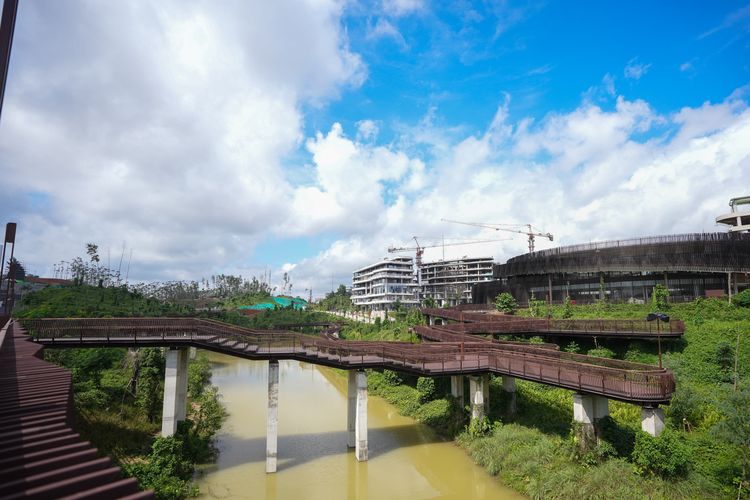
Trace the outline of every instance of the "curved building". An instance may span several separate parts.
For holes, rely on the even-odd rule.
[[[686,300],[701,296],[718,296],[735,293],[739,290],[748,287],[748,274],[750,270],[750,233],[731,232],[727,233],[703,233],[662,236],[576,245],[538,251],[511,258],[504,264],[495,266],[493,270],[494,281],[474,286],[474,303],[486,303],[492,301],[499,292],[510,291],[518,301],[526,301],[532,297],[560,302],[567,296],[581,303],[604,298],[615,301],[647,301],[655,284],[665,284],[674,300]]]
[[[724,214],[716,218],[716,223],[729,225],[729,232],[750,232],[750,196],[746,196],[744,197],[732,198],[729,203],[731,209],[730,213]]]

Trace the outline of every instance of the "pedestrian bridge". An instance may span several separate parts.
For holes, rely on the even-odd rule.
[[[438,320],[446,330],[470,334],[487,334],[533,336],[591,337],[619,339],[636,339],[657,340],[661,338],[680,338],[684,333],[686,324],[681,320],[672,320],[667,323],[656,321],[621,319],[562,319],[546,317],[536,318],[502,314],[496,311],[494,306],[482,304],[467,304],[449,308],[424,308],[420,311],[427,317],[430,324],[435,326]],[[459,323],[447,324],[449,320]]]
[[[575,391],[574,412],[576,421],[593,429],[595,422],[608,414],[608,400],[612,399],[642,406],[643,429],[657,435],[663,426],[663,414],[658,405],[670,402],[675,387],[672,372],[650,365],[566,353],[549,344],[538,345],[482,339],[436,327],[417,327],[415,332],[428,341],[423,343],[337,340],[331,335],[314,335],[285,331],[255,330],[200,318],[120,318],[88,319],[23,319],[21,324],[33,341],[48,348],[115,347],[167,347],[167,359],[162,434],[171,436],[176,430],[177,422],[185,419],[186,405],[188,348],[194,347],[250,359],[269,361],[268,425],[267,432],[267,472],[276,471],[277,410],[279,370],[277,361],[289,359],[349,370],[348,417],[349,446],[354,448],[358,460],[367,460],[367,381],[364,369],[388,369],[426,377],[450,376],[453,396],[464,400],[464,375],[469,378],[469,399],[473,418],[483,418],[489,396],[489,373],[502,377],[503,389],[515,396],[515,379],[519,378]]]

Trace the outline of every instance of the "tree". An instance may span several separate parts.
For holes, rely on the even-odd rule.
[[[26,272],[24,266],[14,257],[9,260],[6,269],[6,275],[8,279],[17,280],[24,280],[26,276]]]
[[[518,305],[516,300],[511,294],[507,292],[503,292],[496,297],[495,301],[495,305],[498,311],[508,314],[513,314],[517,309]]]

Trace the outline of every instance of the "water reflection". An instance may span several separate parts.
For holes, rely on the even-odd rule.
[[[346,448],[346,379],[329,370],[291,361],[280,363],[278,463],[277,474],[265,474],[265,446],[267,363],[249,361],[211,353],[214,370],[213,383],[219,387],[230,415],[217,439],[220,453],[217,463],[206,468],[198,481],[204,498],[331,499],[387,498],[392,499],[451,498],[461,499],[520,498],[472,463],[464,452],[451,443],[442,441],[428,428],[398,414],[394,408],[378,398],[370,396],[368,408],[370,461],[360,463],[355,460],[353,451]]]

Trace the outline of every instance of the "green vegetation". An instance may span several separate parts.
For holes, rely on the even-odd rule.
[[[160,430],[165,359],[162,348],[148,348],[130,350],[115,348],[93,348],[89,349],[46,349],[44,358],[67,368],[72,372],[77,429],[84,439],[91,441],[101,452],[110,456],[129,474],[138,478],[142,486],[153,489],[157,497],[163,499],[181,498],[197,494],[197,489],[191,481],[195,465],[211,460],[215,454],[212,444],[214,435],[220,427],[225,415],[217,390],[210,385],[211,369],[205,353],[201,353],[189,364],[188,383],[188,417],[173,438],[157,437]],[[154,316],[184,314],[188,308],[166,304],[128,291],[123,288],[103,288],[82,285],[64,288],[49,288],[27,295],[16,315],[20,317]]]
[[[148,298],[137,292],[128,291],[125,287],[102,288],[86,285],[59,288],[55,287],[50,287],[25,295],[19,307],[14,310],[14,316],[22,318],[53,317],[112,317],[135,316],[178,316],[192,314],[193,310],[189,307],[165,303],[154,298]]]
[[[498,311],[502,312],[506,314],[514,314],[518,307],[517,301],[515,299],[511,294],[507,292],[503,292],[498,295],[495,300],[495,305]]]
[[[370,390],[396,406],[400,412],[432,426],[444,436],[454,436],[476,461],[507,484],[525,494],[539,498],[749,498],[748,473],[750,469],[750,363],[750,309],[716,299],[702,299],[686,304],[669,304],[670,317],[684,319],[687,332],[682,340],[662,340],[664,366],[674,371],[678,387],[671,405],[665,407],[667,430],[656,439],[640,431],[640,408],[610,400],[610,416],[602,421],[601,439],[595,449],[583,453],[579,448],[572,419],[572,392],[526,381],[517,381],[517,414],[506,414],[510,396],[502,391],[501,378],[491,378],[489,418],[469,425],[468,411],[449,396],[448,379],[434,378],[434,390],[428,398],[424,380],[390,371],[370,374]],[[654,364],[659,361],[656,342],[573,339],[553,339],[566,351]],[[646,315],[664,304],[613,304],[602,301],[592,305],[537,306],[553,317],[645,319]],[[346,328],[347,338],[411,340],[407,326],[398,321],[391,325],[358,325]],[[520,315],[530,315],[538,311],[519,310]]]
[[[325,298],[319,301],[316,307],[321,310],[328,311],[349,311],[353,309],[353,307],[350,295],[347,291],[345,285],[341,284],[336,291],[326,294]]]

